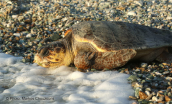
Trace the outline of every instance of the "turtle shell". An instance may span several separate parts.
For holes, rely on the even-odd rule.
[[[74,37],[76,41],[83,42],[88,42],[92,44],[96,47],[100,48],[100,49],[109,51],[125,49],[132,49],[139,50],[144,49],[157,48],[167,46],[171,46],[172,44],[172,34],[170,31],[166,30],[162,30],[145,26],[140,25],[136,24],[122,22],[106,21],[86,21],[88,22],[83,22],[76,24],[72,26],[72,32]]]

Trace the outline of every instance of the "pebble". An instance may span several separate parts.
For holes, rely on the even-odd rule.
[[[170,16],[166,17],[167,20],[172,20],[172,17]]]
[[[145,66],[146,68],[148,64],[146,63],[141,63],[141,67],[145,68]]]
[[[127,14],[127,16],[136,16],[136,12],[133,11],[129,11]]]
[[[142,103],[146,101],[146,103],[150,103],[152,102],[156,103],[169,102],[172,100],[172,95],[171,93],[172,89],[171,85],[172,77],[171,79],[172,71],[172,64],[166,63],[155,63],[153,62],[152,64],[142,63],[141,62],[138,68],[138,65],[134,65],[134,67],[128,69],[130,76],[128,79],[132,86],[135,91],[135,96],[129,97],[129,98],[137,101],[140,103]],[[138,72],[138,69],[142,68],[143,65],[146,65],[145,70],[141,73],[142,72]],[[123,72],[127,74],[125,71]],[[134,98],[136,97],[137,99]],[[143,77],[144,76],[146,77]]]
[[[139,95],[140,99],[146,99],[148,97],[144,92],[140,91],[139,90]]]
[[[32,34],[27,34],[26,36],[27,38],[31,38],[32,36]]]
[[[14,36],[20,37],[20,33],[13,33]]]

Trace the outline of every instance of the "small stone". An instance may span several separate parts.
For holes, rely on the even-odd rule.
[[[172,17],[168,17],[170,16],[166,17],[167,20],[172,20]]]
[[[127,67],[125,70],[126,75],[127,74],[131,74],[130,73],[128,69]]]
[[[19,33],[15,33],[12,35],[19,37],[22,35]]]
[[[103,71],[108,71],[110,69],[104,68]]]
[[[95,69],[91,69],[92,70],[89,70],[93,72],[97,70]],[[87,68],[87,70],[88,70],[88,69]]]
[[[148,101],[152,98],[153,94],[151,94],[153,93],[149,94],[147,98],[144,100],[148,100]]]
[[[26,61],[27,60],[23,58],[22,61],[23,62],[25,63]]]
[[[143,73],[145,72],[145,68],[140,67],[142,68],[140,68],[142,74]]]
[[[157,17],[157,14],[151,14],[151,17]]]
[[[33,23],[32,22],[31,27],[35,27],[35,23]]]
[[[152,101],[157,101],[158,100],[156,96],[153,96],[152,99]]]
[[[137,76],[136,75],[132,75],[128,77],[127,80],[131,80],[129,81],[133,82],[137,80]]]
[[[158,101],[158,104],[165,104],[165,101]]]
[[[17,19],[18,17],[18,15],[12,15],[13,20],[14,19]]]
[[[148,64],[146,63],[141,63],[141,67],[143,68],[147,67]]]
[[[144,5],[143,4],[143,2],[141,1],[134,1],[134,3],[140,6]]]
[[[19,27],[21,28],[17,28],[17,32],[19,32],[23,31],[23,27]]]
[[[133,96],[129,96],[129,98],[133,100],[137,100],[137,98]]]
[[[32,36],[32,34],[27,34],[26,36],[27,38],[31,38]]]
[[[114,21],[115,20],[116,21],[120,19],[120,17],[115,17]]]
[[[140,88],[136,87],[138,88],[135,88],[135,97],[138,98],[139,98],[139,96]]]
[[[132,11],[130,11],[126,14],[129,16],[136,16],[136,12]]]
[[[20,21],[22,21],[24,18],[24,16],[19,16],[18,19]]]
[[[148,97],[144,92],[140,91],[139,90],[139,95],[140,99],[146,99]]]
[[[100,2],[99,5],[99,9],[102,10],[105,8],[109,7],[110,3],[111,2]]]
[[[169,97],[165,95],[165,101],[167,102],[171,101],[171,97],[170,99]]]
[[[32,21],[30,19],[26,19],[24,22],[27,24],[30,24]]]
[[[34,22],[38,19],[33,17],[32,20],[32,22]]]
[[[11,27],[11,23],[8,23],[7,26],[9,29]]]
[[[158,101],[163,101],[164,100],[164,96],[160,96],[162,97],[159,97]]]
[[[45,0],[45,2],[49,2],[49,0]]]
[[[11,4],[12,6],[12,2],[11,1],[7,1],[7,4]],[[13,1],[14,0],[12,0],[12,1]]]
[[[132,104],[137,104],[137,102],[133,102]]]
[[[59,39],[62,38],[59,34],[58,32],[54,32],[53,34],[54,35],[49,38],[52,39],[54,41]]]
[[[65,6],[69,7],[71,5],[63,3],[63,6]]]
[[[136,72],[140,72],[140,69],[138,68],[134,71]]]
[[[125,7],[120,6],[115,9],[117,10],[125,10]]]
[[[169,64],[167,63],[161,63],[165,66],[169,66]]]
[[[145,91],[146,95],[148,95],[149,97],[150,93],[149,91]]]
[[[163,94],[164,93],[159,91],[157,94],[159,97],[164,96]]]
[[[136,82],[132,82],[132,87],[133,87],[137,88],[135,87],[141,87],[141,85],[140,85]]]
[[[15,37],[15,40],[18,41],[21,39],[19,37]]]

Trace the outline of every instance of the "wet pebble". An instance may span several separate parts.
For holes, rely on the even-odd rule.
[[[137,67],[133,68],[133,70],[129,70],[130,76],[128,79],[132,86],[135,91],[135,96],[129,98],[134,99],[134,97],[138,98],[136,100],[141,103],[142,102],[145,100],[149,102],[146,103],[156,102],[158,103],[167,102],[171,101],[172,97],[171,90],[171,77],[170,71],[172,66],[170,64],[166,63],[158,64],[160,63],[155,63],[149,64],[145,63],[141,63],[140,66],[141,67],[143,67],[143,65],[146,65],[145,69],[143,73],[137,74],[139,68]],[[139,77],[141,76],[146,76],[144,77]]]

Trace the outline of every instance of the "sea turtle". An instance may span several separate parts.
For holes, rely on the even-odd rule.
[[[172,32],[165,30],[158,29],[140,25],[136,24],[123,22],[107,21],[86,21],[74,25],[65,33],[65,37],[49,44],[39,49],[34,58],[34,62],[41,66],[51,68],[58,67],[63,65],[68,66],[74,64],[78,68],[84,70],[91,68],[98,69],[96,70],[101,70],[105,68],[111,69],[125,65],[129,60],[138,60],[146,62],[151,62],[149,61],[157,60],[161,62],[172,62],[172,55],[168,52],[171,52],[172,40]]]

